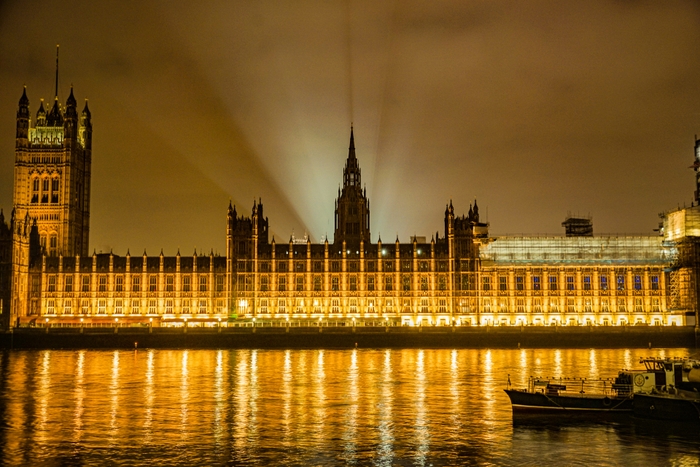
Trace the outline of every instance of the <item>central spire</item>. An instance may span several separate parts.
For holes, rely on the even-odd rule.
[[[349,151],[343,173],[343,185],[336,202],[334,243],[338,244],[345,242],[358,246],[361,241],[370,242],[369,221],[369,204],[361,185],[361,172],[355,151],[354,136],[354,130],[351,124]]]
[[[349,152],[343,173],[343,187],[355,186],[356,187],[361,187],[361,173],[355,151],[354,136],[354,130],[351,124],[351,130]]]

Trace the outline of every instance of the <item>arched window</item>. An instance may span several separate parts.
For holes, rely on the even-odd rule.
[[[56,204],[59,202],[59,193],[60,183],[59,178],[53,178],[51,182],[51,203]]]
[[[37,178],[33,178],[32,181],[32,192],[31,203],[37,203],[39,202],[39,198],[40,180]]]

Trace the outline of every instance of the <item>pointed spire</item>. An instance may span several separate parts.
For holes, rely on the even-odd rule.
[[[349,147],[350,153],[350,155],[354,157],[355,153],[354,136],[354,129],[352,123],[351,125],[350,145]]]
[[[82,111],[82,115],[86,117],[89,120],[91,117],[91,113],[88,107],[88,100],[86,97],[85,102],[84,108]]]
[[[28,107],[29,105],[29,100],[26,94],[26,84],[23,88],[23,93],[20,99],[19,104],[20,107]]]
[[[66,106],[69,107],[74,107],[77,105],[77,101],[76,100],[73,93],[73,85],[71,84],[70,90],[70,94],[66,102]]]

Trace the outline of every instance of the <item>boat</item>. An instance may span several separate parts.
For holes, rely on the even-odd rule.
[[[633,413],[636,418],[700,423],[700,360],[685,360],[679,368],[675,366],[672,380],[667,381],[667,385],[654,389],[650,393],[636,394],[633,407]]]
[[[640,359],[640,364],[644,365],[644,369],[634,370],[621,370],[616,377],[606,379],[529,377],[527,388],[513,388],[508,376],[508,385],[505,391],[510,399],[514,416],[529,414],[541,415],[545,414],[590,415],[619,414],[631,415],[634,409],[635,401],[639,394],[661,393],[675,383],[682,373],[683,364],[688,364],[688,359],[650,357]]]

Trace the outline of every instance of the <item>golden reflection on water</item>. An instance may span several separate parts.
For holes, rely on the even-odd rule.
[[[75,373],[75,386],[74,390],[75,404],[75,408],[73,414],[73,421],[74,425],[72,441],[74,443],[80,443],[82,436],[82,432],[85,390],[84,385],[85,357],[86,351],[82,350],[78,352]]]
[[[509,373],[514,385],[522,384],[532,374],[590,377],[614,377],[620,368],[636,368],[639,356],[688,356],[685,350],[594,350],[490,349],[478,350],[376,349],[340,350],[243,350],[27,351],[3,353],[3,384],[0,396],[0,465],[35,465],[48,462],[97,464],[108,456],[115,464],[126,463],[139,451],[141,462],[165,465],[222,464],[247,465],[402,465],[459,464],[468,458],[482,459],[479,463],[512,463],[513,457],[548,449],[576,436],[566,431],[535,434],[513,428],[508,400],[503,391]],[[606,427],[581,434],[621,464],[621,452],[630,452],[628,439]],[[653,443],[632,441],[635,450],[642,450],[654,460]],[[553,457],[576,463],[563,452]],[[77,453],[81,462],[64,461]],[[667,441],[664,456],[670,455]]]

